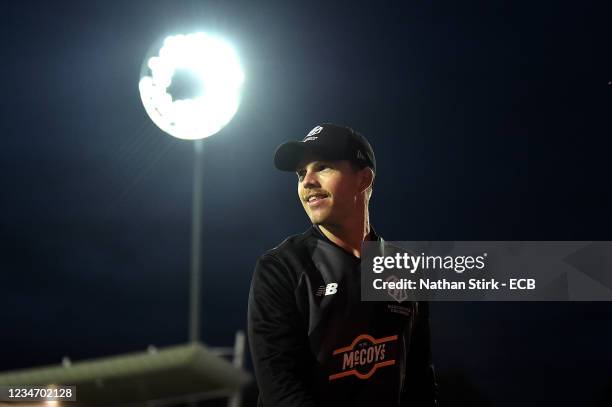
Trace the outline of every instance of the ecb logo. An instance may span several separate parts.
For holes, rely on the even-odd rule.
[[[322,131],[323,127],[321,126],[317,126],[311,130],[307,135],[304,140],[305,141],[309,140],[316,139],[316,137],[311,137],[318,134]]]

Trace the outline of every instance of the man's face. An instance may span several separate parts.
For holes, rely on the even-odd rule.
[[[352,219],[360,208],[357,204],[362,180],[358,171],[355,171],[349,161],[344,160],[338,161],[331,161],[321,160],[311,157],[306,157],[300,163],[296,172],[298,176],[298,195],[303,206],[312,223],[320,225],[343,225],[348,220]]]

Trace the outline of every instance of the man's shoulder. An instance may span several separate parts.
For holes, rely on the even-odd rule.
[[[308,252],[309,243],[314,237],[312,227],[299,234],[292,235],[286,238],[279,244],[263,253],[259,258],[259,260],[270,260],[283,263],[289,260],[305,256]]]
[[[309,242],[312,242],[313,237],[311,229],[302,233],[290,236],[285,239],[279,244],[273,248],[268,250],[259,257],[256,264],[254,276],[255,281],[263,278],[267,280],[274,278],[276,283],[281,280],[286,281],[291,281],[291,285],[295,286],[299,280],[303,271],[307,269],[310,261],[309,246]]]

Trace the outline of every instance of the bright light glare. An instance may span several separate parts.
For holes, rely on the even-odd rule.
[[[245,78],[235,51],[228,43],[216,37],[201,32],[192,34],[170,36],[165,39],[158,55],[150,57],[146,63],[150,75],[142,74],[139,84],[139,90],[146,112],[155,124],[164,131],[177,138],[192,140],[208,137],[218,132],[231,120],[238,108],[240,100],[240,92]],[[178,69],[189,71],[199,78],[204,89],[202,93],[192,98],[174,100],[168,90],[175,73]]]

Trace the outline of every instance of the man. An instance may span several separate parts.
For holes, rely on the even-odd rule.
[[[408,303],[362,302],[360,292],[360,267],[361,245],[364,240],[383,242],[370,225],[368,206],[376,169],[374,152],[366,139],[349,128],[324,123],[311,130],[303,140],[284,143],[275,151],[274,166],[283,171],[295,171],[298,178],[298,196],[312,224],[310,229],[299,235],[292,236],[259,258],[252,279],[248,311],[248,336],[260,393],[258,405],[266,407],[377,406],[436,406],[436,386],[430,359],[430,343],[427,303]]]

